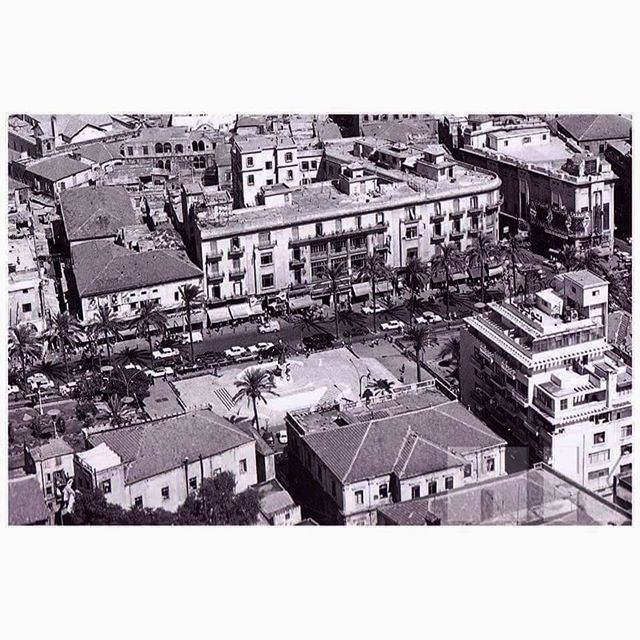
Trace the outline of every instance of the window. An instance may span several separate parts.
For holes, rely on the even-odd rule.
[[[621,437],[630,437],[632,434],[632,425],[625,425],[621,427]]]
[[[51,486],[47,486],[46,489],[46,495],[48,495],[48,496],[52,495],[52,488]]]
[[[111,481],[109,480],[104,480],[101,484],[102,493],[107,494],[111,493]]]
[[[132,156],[134,152],[132,146],[128,146],[127,149],[128,155]]]
[[[183,145],[181,144],[176,144],[175,147],[175,152],[180,154],[183,153]]]
[[[309,168],[309,164],[307,161],[303,161],[301,164],[301,168],[303,171],[307,171]]]
[[[355,496],[356,504],[360,505],[364,503],[364,494],[362,490],[360,490],[355,492]]]
[[[189,479],[189,485],[190,489],[195,490],[197,489],[197,477],[192,477],[190,478]]]
[[[177,291],[175,292],[174,293],[174,299],[175,301],[179,301],[179,292]]]
[[[289,180],[293,180],[294,175],[292,170],[288,170],[287,173],[287,179]]]
[[[610,457],[610,450],[608,449],[598,452],[589,454],[589,464],[600,463],[609,461]]]
[[[605,443],[605,432],[599,432],[594,434],[593,441],[594,445],[601,444]]]
[[[531,142],[531,137],[527,136],[523,138],[523,144],[526,144]]]
[[[465,464],[464,467],[464,477],[470,477],[472,473],[472,465],[470,464]]]
[[[249,156],[248,158],[247,156],[246,165],[248,167],[253,167],[254,165],[254,161],[253,157]]]
[[[605,468],[594,471],[588,473],[588,480],[591,480],[590,481],[599,479],[607,477],[609,472],[608,468]]]
[[[213,471],[213,478],[222,472],[222,469],[220,468],[215,468]],[[244,462],[246,463],[246,461]],[[246,464],[244,465],[246,466]]]
[[[566,410],[568,407],[568,400],[566,399],[562,399],[560,402],[560,409],[562,410]]]
[[[60,456],[56,456],[55,459],[55,464],[56,466],[60,466],[62,463],[62,459]]]
[[[412,239],[417,237],[418,235],[417,230],[417,226],[411,226],[406,228],[406,239]]]
[[[335,481],[332,481],[331,488],[331,492],[333,497],[336,497],[336,486]]]
[[[419,485],[415,485],[411,487],[411,499],[415,499],[419,498],[421,494],[420,487]]]
[[[261,278],[262,288],[270,288],[274,286],[274,278],[273,274],[264,274]]]
[[[262,254],[260,259],[261,261],[261,265],[264,266],[271,265],[273,262],[273,256],[271,252],[263,254]]]
[[[313,160],[315,161],[311,161],[311,168],[313,169],[317,169],[317,161]]]
[[[242,458],[239,462],[239,473],[244,475],[247,471],[247,460]]]
[[[379,485],[378,489],[378,493],[380,498],[383,499],[388,497],[388,485],[385,483]]]
[[[630,443],[621,446],[621,456],[627,455],[632,453],[632,444]]]
[[[155,152],[156,154],[164,152],[163,151],[163,147],[161,143],[156,143],[155,146]]]
[[[315,227],[316,235],[318,236],[322,236],[323,234],[323,227],[322,223],[316,223]]]
[[[358,229],[362,229],[362,216],[358,215],[357,217],[356,215],[356,228]]]
[[[273,165],[272,161],[266,161],[265,164],[265,169],[271,170],[273,166]]]
[[[384,212],[377,212],[376,215],[376,224],[384,224],[385,219]]]
[[[259,235],[259,246],[262,247],[269,246],[271,243],[271,238],[269,230],[264,232],[260,232]]]
[[[51,482],[51,475],[50,473],[46,473],[46,482],[49,483]]]
[[[169,487],[163,487],[161,490],[161,495],[163,500],[168,500],[170,497],[170,492]]]
[[[22,312],[25,313],[31,312],[32,308],[32,307],[31,303],[23,303],[22,306]]]
[[[290,152],[286,152],[285,155],[285,162],[288,163],[292,162],[293,158],[293,154]]]
[[[485,459],[485,467],[487,472],[491,472],[495,470],[495,459],[492,457]]]
[[[255,179],[254,175],[251,174],[247,176],[247,182],[248,186],[253,186],[255,183]]]
[[[141,508],[143,508],[143,500],[142,496],[139,496],[134,499],[134,507]]]
[[[445,489],[449,490],[454,488],[454,480],[453,476],[447,476],[445,479]]]

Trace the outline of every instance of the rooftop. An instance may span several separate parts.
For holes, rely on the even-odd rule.
[[[444,494],[389,505],[379,508],[379,513],[393,525],[423,525],[427,524],[458,525],[624,525],[632,524],[630,514],[565,477],[543,464],[538,464],[532,469],[451,490]]]
[[[44,444],[30,448],[29,451],[34,461],[40,461],[61,456],[73,454],[74,450],[72,446],[67,443],[64,439],[58,437]]]
[[[35,475],[29,475],[8,480],[8,513],[9,525],[30,525],[46,521],[49,517],[50,513],[45,503],[41,487]]]
[[[124,187],[118,186],[88,186],[65,190],[60,196],[60,207],[67,237],[70,242],[115,236],[122,227],[136,224],[138,220],[131,203],[130,197]]]
[[[590,271],[585,269],[581,270],[573,271],[564,274],[564,280],[573,282],[585,288],[604,286],[602,285],[608,285],[607,281]]]
[[[119,151],[119,144],[113,143],[96,142],[86,145],[84,145],[78,149],[78,152],[81,157],[89,160],[94,163],[99,164],[119,159],[123,159]]]
[[[296,506],[296,504],[288,493],[276,479],[268,481],[255,486],[260,500],[260,510],[267,519],[269,519],[280,513],[283,513]]]
[[[296,143],[292,137],[286,135],[282,136],[271,135],[267,134],[245,138],[235,138],[235,144],[241,153],[248,153],[260,151],[264,149],[281,148],[287,149],[296,147]]]
[[[77,453],[77,458],[87,466],[96,471],[101,471],[118,466],[123,462],[120,456],[111,449],[103,442],[91,449]]]
[[[550,138],[547,143],[539,144],[532,143],[520,146],[509,146],[508,149],[501,149],[500,154],[506,156],[511,157],[524,162],[539,165],[544,167],[560,169],[566,160],[574,156],[575,152],[570,146],[559,138],[549,134]],[[520,129],[513,133],[519,136],[531,132],[527,130]],[[534,128],[531,133],[538,132],[540,129]],[[496,132],[496,135],[507,132]]]
[[[94,434],[89,437],[90,445],[95,446],[104,443],[121,458],[126,467],[125,474],[125,484],[130,484],[161,473],[180,467],[186,458],[196,461],[200,456],[209,457],[254,441],[251,437],[208,410],[202,410],[176,416]]]
[[[557,123],[573,138],[579,142],[587,142],[593,140],[616,139],[627,139],[631,137],[631,132],[632,124],[630,119],[625,117],[614,114],[574,114],[561,116],[557,119]]]
[[[81,297],[98,295],[135,289],[149,286],[201,277],[203,272],[178,251],[167,249],[161,249],[139,252],[127,249],[108,240],[95,240],[80,243],[72,247],[71,252],[74,273],[78,290]]]
[[[36,161],[26,166],[25,171],[31,174],[53,182],[55,182],[74,175],[91,169],[91,165],[85,162],[80,161],[66,155],[61,155]]]

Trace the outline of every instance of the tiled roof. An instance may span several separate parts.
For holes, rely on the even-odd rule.
[[[30,525],[47,520],[49,516],[49,511],[45,503],[42,490],[35,475],[30,475],[23,477],[9,480],[8,501],[9,525]]]
[[[61,438],[56,438],[43,445],[35,446],[29,450],[32,457],[35,461],[39,461],[61,456],[72,454],[74,453],[74,449],[66,441]]]
[[[124,187],[116,186],[90,186],[71,189],[62,192],[60,199],[61,211],[67,236],[70,241],[76,241],[115,236],[120,228],[136,224],[137,220],[128,194]]]
[[[74,245],[71,250],[75,279],[80,296],[91,296],[129,290],[171,282],[202,277],[202,271],[193,264],[178,251],[166,249],[136,252],[117,245],[108,240],[95,240]]]
[[[209,457],[251,442],[252,438],[209,411],[203,410],[133,426],[120,428],[92,435],[89,440],[92,446],[104,443],[122,458],[126,466],[125,481],[128,484],[180,467],[186,458],[192,461],[197,460],[200,456]]]
[[[119,152],[119,146],[115,143],[110,143],[96,142],[94,143],[82,146],[78,151],[81,157],[85,158],[97,164],[101,164],[113,160],[122,158]]]
[[[90,169],[90,165],[65,155],[48,158],[41,160],[27,166],[25,171],[36,176],[55,182]]]
[[[395,472],[401,477],[409,477],[464,464],[459,453],[502,445],[504,441],[493,433],[490,429],[457,402],[453,402],[409,412],[377,418],[367,423],[357,422],[343,427],[311,432],[303,437],[309,446],[336,476],[346,483],[350,483]]]
[[[343,137],[339,128],[337,124],[333,122],[329,121],[322,121],[316,123],[316,134],[319,139],[322,140],[339,139]]]
[[[631,134],[631,121],[624,117],[612,114],[580,114],[578,115],[568,115],[559,117],[557,121],[574,139],[580,142],[584,141],[620,138],[628,138]]]

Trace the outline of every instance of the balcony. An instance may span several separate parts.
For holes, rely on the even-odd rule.
[[[229,258],[242,256],[244,253],[244,246],[233,246],[228,250],[228,254]]]
[[[388,227],[388,222],[382,222],[363,226],[360,228],[335,231],[318,235],[308,236],[303,238],[291,239],[289,242],[289,248],[309,244],[315,242],[340,238],[347,238],[360,235],[386,231]]]
[[[445,219],[445,215],[441,213],[437,214],[432,214],[430,217],[430,223],[436,223],[441,222]]]
[[[290,269],[294,269],[304,267],[305,265],[305,259],[301,257],[299,258],[291,258],[289,262]]]
[[[230,270],[229,275],[230,279],[236,279],[244,277],[246,273],[246,268],[242,267],[239,268]]]
[[[207,262],[216,261],[221,259],[223,255],[223,251],[221,250],[215,249],[217,250],[211,250],[208,254],[207,252],[206,258]]]
[[[478,216],[482,214],[483,212],[483,207],[469,207],[468,212],[469,216]]]
[[[459,210],[450,213],[450,218],[453,219],[459,219],[463,217],[464,213],[464,211],[463,210]]]
[[[469,228],[468,231],[468,235],[471,236],[477,236],[482,230],[478,227],[474,227],[476,228]]]
[[[224,279],[224,272],[213,272],[207,271],[206,274],[207,280],[209,283],[213,283],[220,282]]]
[[[464,236],[464,232],[460,229],[456,230],[454,230],[450,232],[450,238],[451,240],[455,239],[459,239],[463,237]]]
[[[259,250],[263,250],[272,249],[277,245],[277,241],[274,239],[272,239],[267,242],[266,241],[260,242],[259,243],[257,247]]]
[[[438,234],[432,235],[430,240],[431,244],[439,244],[444,242],[445,240],[445,236],[442,233]]]

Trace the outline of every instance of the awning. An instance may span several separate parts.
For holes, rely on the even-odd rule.
[[[247,302],[243,303],[235,304],[229,307],[229,311],[233,319],[242,319],[247,318],[253,315],[251,306]]]
[[[445,274],[441,272],[438,272],[433,274],[431,280],[433,284],[439,284],[444,283],[445,279]]]
[[[471,279],[480,279],[481,275],[481,271],[479,266],[469,267],[469,274]]]
[[[219,307],[207,309],[207,313],[209,320],[209,324],[214,325],[219,324],[227,322],[231,320],[231,316],[229,312],[229,308],[226,306],[222,307]]]
[[[383,281],[376,282],[376,293],[384,293],[388,292],[392,290],[392,286],[390,282],[389,282],[385,280]]]
[[[466,274],[461,272],[457,272],[450,275],[450,278],[452,282],[458,282],[466,280],[467,276]]]
[[[372,290],[370,282],[364,282],[362,283],[354,283],[352,286],[353,297],[359,297],[366,296],[370,295]]]
[[[488,275],[491,277],[502,275],[503,271],[504,271],[503,266],[499,265],[498,266],[490,267],[488,269]]]
[[[290,311],[294,311],[310,307],[314,305],[314,302],[309,294],[293,298],[289,298],[289,307]]]
[[[182,312],[168,317],[167,328],[169,329],[182,328],[186,329],[187,325],[187,318],[185,312]],[[191,324],[194,325],[204,322],[205,316],[204,310],[192,311],[191,318]]]

